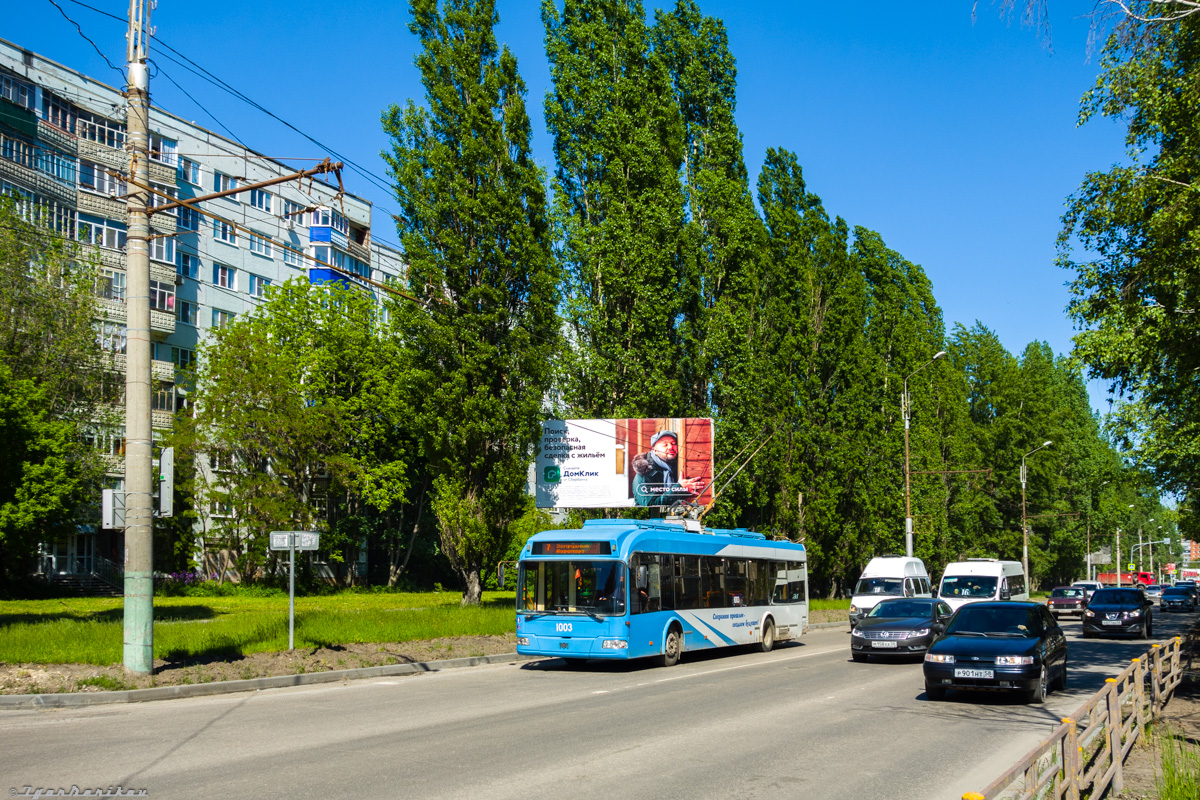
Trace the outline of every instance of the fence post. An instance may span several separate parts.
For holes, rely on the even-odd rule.
[[[1123,789],[1123,757],[1121,736],[1122,726],[1121,703],[1118,690],[1117,679],[1109,678],[1105,680],[1108,685],[1109,695],[1107,699],[1108,711],[1108,728],[1110,755],[1113,765],[1114,772],[1111,784],[1111,793],[1117,796]]]
[[[1162,695],[1162,650],[1158,643],[1151,645],[1151,675],[1152,697],[1152,719],[1157,720],[1163,708]]]
[[[1062,722],[1068,726],[1067,734],[1062,741],[1063,753],[1063,768],[1065,788],[1064,794],[1067,800],[1080,800],[1081,788],[1080,784],[1081,756],[1078,741],[1078,733],[1076,721],[1071,718],[1062,718]]]
[[[1131,737],[1135,740],[1143,733],[1146,724],[1145,713],[1145,664],[1141,658],[1135,658],[1131,660],[1134,667],[1133,674],[1134,683],[1132,700],[1134,705],[1133,714],[1137,725],[1131,732]]]

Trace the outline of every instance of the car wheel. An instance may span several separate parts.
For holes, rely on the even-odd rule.
[[[759,649],[764,653],[768,653],[773,649],[775,642],[775,628],[772,620],[768,618],[763,627],[762,636],[759,645]]]
[[[680,660],[681,648],[680,634],[678,628],[673,627],[669,629],[665,640],[662,653],[658,658],[658,665],[665,667],[674,666]]]
[[[941,687],[933,687],[926,683],[925,692],[928,700],[935,701],[939,701],[944,699],[947,691]]]
[[[859,662],[863,662],[868,660],[868,656],[864,653],[852,652],[852,657],[854,661]]]
[[[1068,667],[1067,662],[1064,661],[1059,677],[1054,687],[1055,691],[1065,691],[1068,687]]]
[[[1150,639],[1150,621],[1147,617],[1143,622],[1142,630],[1139,638],[1146,639]]]
[[[1044,664],[1041,669],[1038,681],[1036,687],[1029,692],[1028,702],[1035,704],[1041,704],[1045,702],[1049,692],[1048,679],[1047,671]]]

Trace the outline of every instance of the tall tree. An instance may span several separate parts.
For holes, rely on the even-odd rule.
[[[106,337],[97,336],[97,325],[105,325],[95,299],[96,271],[71,242],[38,220],[36,204],[0,195],[0,309],[0,423],[0,583],[11,568],[20,571],[38,543],[72,533],[94,503],[103,467],[97,454],[84,444],[88,429],[108,422],[104,403],[114,399],[115,380],[114,353],[100,345],[103,340],[119,351],[124,345],[124,327],[109,322]]]
[[[683,157],[683,125],[667,68],[653,51],[643,8],[639,0],[566,0],[561,14],[552,0],[543,0],[542,11],[553,86],[545,101],[547,125],[553,137],[556,161],[554,218],[561,242],[566,316],[571,336],[561,375],[562,397],[570,414],[602,416],[671,416],[687,412],[682,383],[684,352],[680,342],[679,319],[682,309],[680,239],[685,214],[680,172]]]
[[[532,161],[523,81],[511,50],[497,46],[493,28],[499,20],[490,0],[412,0],[410,30],[421,39],[422,51],[416,58],[429,107],[393,105],[382,118],[393,145],[386,157],[400,207],[397,226],[409,268],[409,289],[422,303],[396,306],[396,318],[412,360],[415,386],[423,400],[414,417],[432,479],[432,511],[437,518],[444,550],[464,582],[463,603],[479,603],[485,571],[502,558],[512,535],[511,524],[524,513],[526,472],[540,431],[541,407],[551,383],[550,363],[557,343],[557,276],[552,263],[542,173]]]
[[[1059,263],[1075,273],[1069,312],[1079,325],[1075,353],[1094,376],[1108,380],[1119,397],[1128,400],[1118,410],[1118,428],[1143,464],[1155,470],[1161,485],[1178,489],[1195,485],[1200,477],[1200,390],[1193,378],[1200,365],[1196,305],[1200,292],[1200,121],[1200,15],[1173,15],[1191,4],[1131,2],[1132,16],[1107,39],[1098,84],[1083,97],[1080,124],[1098,115],[1127,120],[1127,164],[1089,174],[1068,204],[1059,241]]]

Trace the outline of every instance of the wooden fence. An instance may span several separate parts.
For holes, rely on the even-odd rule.
[[[1183,677],[1185,666],[1182,662],[1183,639],[1176,637],[1166,642],[1152,645],[1148,652],[1135,659],[1115,678],[1106,679],[1106,685],[1021,760],[979,793],[971,792],[963,795],[963,800],[1085,800],[1103,797],[1108,790],[1117,795],[1123,788],[1123,765],[1128,754],[1151,720],[1157,718]],[[1190,640],[1197,634],[1194,628],[1188,635]]]

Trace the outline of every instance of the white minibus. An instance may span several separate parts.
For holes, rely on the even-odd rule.
[[[1028,591],[1026,577],[1020,562],[999,560],[992,558],[974,558],[948,564],[943,573],[938,596],[955,610],[969,603],[991,600],[1003,600],[1022,601],[1028,600]]]
[[[849,611],[849,619],[852,629],[876,605],[882,600],[894,597],[932,597],[931,584],[925,565],[919,558],[896,555],[886,555],[872,558],[863,572],[854,590]]]

